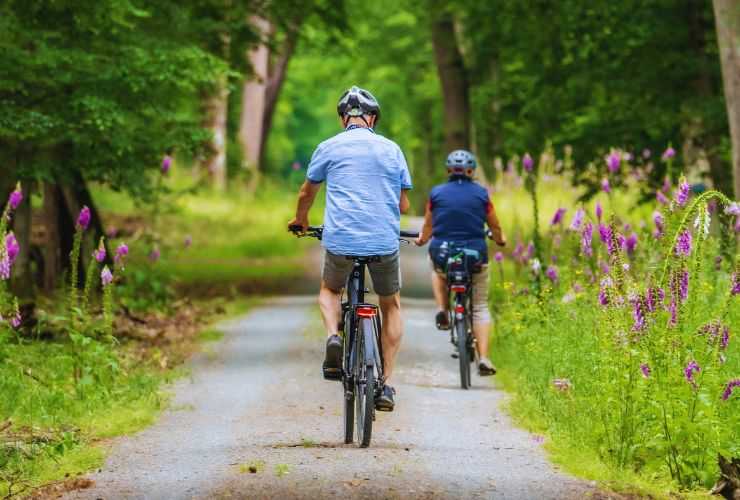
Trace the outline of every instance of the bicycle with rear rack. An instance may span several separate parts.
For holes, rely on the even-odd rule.
[[[456,348],[456,354],[459,362],[460,382],[462,389],[469,389],[471,385],[471,364],[478,361],[475,337],[473,333],[473,274],[481,271],[482,261],[479,251],[452,244],[445,243],[439,257],[443,269],[446,274],[447,290],[450,303],[448,324],[451,328],[451,342]],[[492,239],[492,234],[489,229],[485,235]]]
[[[346,256],[354,263],[346,283],[342,302],[339,329],[343,338],[343,354],[341,379],[343,389],[344,431],[344,443],[353,443],[355,423],[357,430],[357,441],[360,447],[368,447],[371,441],[373,422],[375,418],[375,397],[384,388],[383,356],[381,339],[382,325],[377,305],[365,301],[365,271],[368,264],[381,261],[379,256]],[[298,237],[313,237],[321,240],[323,235],[323,226],[309,226],[304,233],[299,225],[288,228]],[[419,233],[400,231],[400,238],[417,238]]]

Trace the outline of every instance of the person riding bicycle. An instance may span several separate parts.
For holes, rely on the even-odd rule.
[[[473,180],[477,164],[475,157],[466,150],[455,150],[446,159],[448,182],[434,187],[431,191],[426,209],[423,229],[415,242],[419,247],[431,240],[429,252],[433,266],[432,281],[433,291],[439,310],[436,316],[437,329],[449,331],[449,300],[446,275],[437,261],[442,245],[477,250],[481,257],[480,271],[473,274],[473,331],[476,339],[479,358],[479,375],[494,375],[496,370],[488,356],[488,338],[491,320],[488,306],[489,276],[485,224],[490,228],[493,240],[500,246],[505,246],[506,240],[487,190]]]
[[[374,129],[380,118],[380,103],[366,90],[353,86],[342,94],[336,109],[344,131],[318,145],[307,168],[306,179],[299,192],[295,218],[288,226],[300,225],[305,230],[309,225],[308,214],[322,183],[326,181],[326,202],[322,245],[325,249],[319,300],[322,318],[328,334],[323,371],[325,379],[340,380],[343,346],[338,330],[341,312],[341,292],[354,263],[346,256],[378,256],[380,261],[368,263],[374,289],[379,298],[383,326],[381,336],[384,367],[384,386],[374,401],[378,410],[393,411],[395,390],[389,385],[402,335],[400,296],[401,281],[399,253],[400,214],[408,209],[409,203],[406,191],[412,189],[412,181],[403,153],[396,143],[376,133]]]

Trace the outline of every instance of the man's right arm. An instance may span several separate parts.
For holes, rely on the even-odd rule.
[[[309,225],[308,214],[314,202],[315,198],[321,187],[321,183],[316,183],[306,180],[301,187],[298,194],[298,200],[295,218],[288,224],[289,226],[300,225],[304,232]]]
[[[493,205],[489,200],[489,204],[487,218],[487,223],[491,231],[493,237],[491,238],[500,246],[506,246],[506,240]]]

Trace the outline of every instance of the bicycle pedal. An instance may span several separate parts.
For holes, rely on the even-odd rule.
[[[342,376],[342,369],[322,367],[323,376],[325,380],[337,381],[341,380]]]

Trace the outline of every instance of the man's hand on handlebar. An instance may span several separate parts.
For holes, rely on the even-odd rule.
[[[502,233],[500,239],[496,240],[493,233],[489,228],[487,231],[486,229],[486,236],[490,239],[494,241],[500,247],[505,247],[507,242],[505,237]]]
[[[290,222],[288,224],[288,230],[295,233],[304,234],[307,230],[309,226],[309,223],[307,219],[301,220],[295,218]]]

